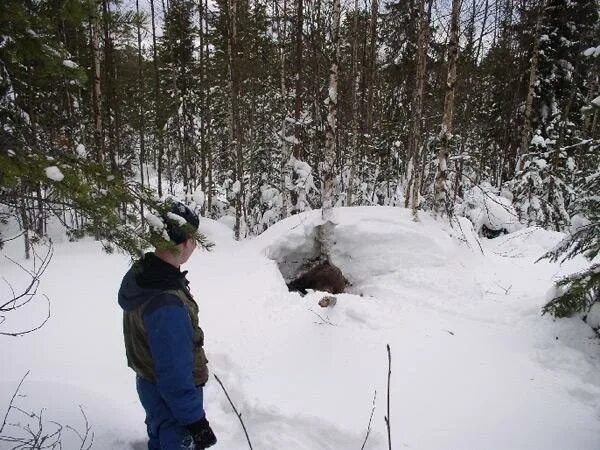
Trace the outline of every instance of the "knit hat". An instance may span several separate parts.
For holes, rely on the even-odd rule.
[[[164,221],[166,225],[166,231],[171,241],[177,245],[182,243],[193,236],[197,230],[199,225],[199,217],[191,210],[181,202],[172,202],[168,208]]]

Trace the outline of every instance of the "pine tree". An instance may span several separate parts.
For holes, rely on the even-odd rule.
[[[579,222],[572,233],[555,249],[542,257],[555,261],[564,261],[581,254],[590,261],[596,260],[600,252],[600,165],[596,172],[583,180],[578,190],[579,195],[576,205],[580,215]],[[587,313],[594,303],[600,302],[600,264],[596,261],[587,269],[560,279],[556,284],[557,288],[553,299],[543,308],[543,312],[559,317],[567,317],[579,312]],[[600,146],[597,142],[594,147],[596,152],[600,150]]]
[[[31,243],[44,237],[45,229],[36,225],[42,217],[50,214],[63,224],[73,239],[88,234],[103,240],[106,250],[110,251],[115,246],[132,254],[138,254],[154,241],[151,235],[138,232],[140,200],[155,208],[159,207],[151,192],[112,173],[102,164],[87,156],[83,145],[70,134],[67,119],[74,120],[59,109],[65,86],[85,88],[85,74],[56,33],[56,29],[45,14],[34,6],[11,0],[0,5],[0,26],[7,32],[0,47],[0,120],[3,126],[0,132],[0,209],[3,220],[17,220],[23,232],[27,257]],[[11,236],[0,236],[0,245]]]
[[[194,187],[192,181],[194,179],[197,142],[195,117],[198,94],[197,78],[198,72],[194,52],[194,38],[196,31],[193,21],[193,13],[196,6],[189,0],[177,0],[171,2],[166,13],[160,55],[162,73],[161,78],[161,93],[165,97],[163,105],[166,124],[165,149],[167,150],[167,171],[171,193],[175,181],[182,183],[186,192],[191,193]]]

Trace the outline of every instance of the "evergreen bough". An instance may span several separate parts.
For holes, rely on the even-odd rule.
[[[560,260],[562,262],[578,255],[582,255],[591,261],[597,260],[600,249],[600,171],[586,178],[581,188],[581,195],[580,200],[576,202],[577,210],[581,212],[586,223],[565,239],[553,250],[544,255],[541,259],[548,259],[554,262]],[[558,295],[543,307],[543,314],[549,313],[557,317],[567,317],[579,312],[588,312],[594,303],[600,301],[600,263],[595,262],[588,269],[562,278],[556,282]]]

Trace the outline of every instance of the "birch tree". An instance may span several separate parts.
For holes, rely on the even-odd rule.
[[[340,4],[340,0],[333,0],[333,9],[331,29],[332,57],[330,68],[329,83],[327,102],[328,111],[326,129],[326,140],[321,172],[323,181],[322,188],[322,217],[325,222],[332,220],[333,214],[333,193],[332,189],[334,169],[337,155],[337,126],[338,104],[338,72],[339,50]]]
[[[351,143],[348,152],[348,177],[346,193],[346,199],[345,204],[350,207],[353,201],[354,177],[355,166],[358,155],[359,119],[358,115],[359,111],[359,102],[358,98],[361,79],[361,72],[358,57],[358,17],[359,13],[358,6],[358,0],[354,1],[354,11],[352,35],[352,44],[351,75],[351,107],[352,111],[351,124]]]
[[[156,25],[156,19],[155,0],[150,0],[151,16],[153,62],[154,106],[154,154],[156,159],[157,179],[157,188],[159,197],[163,196],[163,156],[164,152],[163,143],[163,136],[161,114],[161,96],[159,66]]]
[[[429,0],[429,13],[425,12],[426,0],[419,0],[418,17],[419,28],[417,54],[417,65],[416,84],[413,96],[412,105],[412,134],[409,144],[409,159],[406,177],[408,181],[406,191],[406,207],[411,207],[414,220],[418,220],[418,211],[420,199],[422,152],[421,148],[422,144],[422,126],[423,100],[425,88],[425,81],[427,64],[427,52],[429,32],[429,18],[432,4],[432,0]]]
[[[101,51],[99,46],[98,33],[98,5],[95,0],[92,0],[90,7],[89,29],[90,39],[90,46],[92,65],[92,105],[94,129],[95,153],[96,161],[102,164],[104,157],[104,136],[102,118],[102,101],[101,78]]]
[[[437,214],[442,208],[447,207],[447,172],[450,143],[452,138],[453,124],[455,89],[457,73],[458,47],[460,8],[460,0],[452,0],[452,6],[450,32],[448,48],[448,70],[442,124],[439,138],[440,142],[440,147],[438,153],[438,165],[434,188],[434,212]]]

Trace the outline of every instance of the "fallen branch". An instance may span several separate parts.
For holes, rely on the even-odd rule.
[[[364,441],[362,445],[361,450],[364,450],[366,444],[369,436],[370,435],[372,419],[375,411],[376,403],[376,396],[377,392],[375,389],[375,391],[372,404],[372,409],[368,424],[366,435]]]
[[[248,443],[251,450],[253,449],[247,430],[244,423],[242,419],[242,414],[237,410],[230,397],[226,389],[223,384],[219,378],[216,374],[213,374],[213,375],[223,390],[228,400],[239,420],[241,424],[246,437]]]

